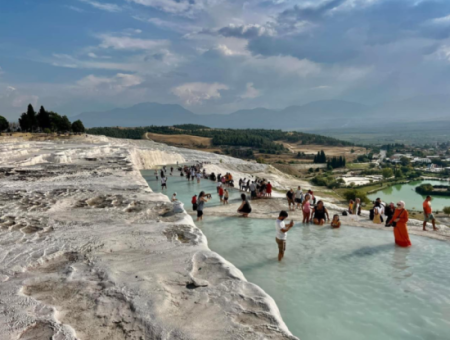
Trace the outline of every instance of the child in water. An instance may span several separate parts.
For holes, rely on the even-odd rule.
[[[223,204],[225,205],[228,204],[229,193],[227,189],[225,189],[224,192]]]
[[[310,221],[310,215],[311,211],[310,204],[310,200],[311,196],[308,194],[307,194],[304,200],[302,205],[303,219],[303,223],[309,223]]]
[[[340,228],[341,224],[341,223],[339,219],[339,215],[337,214],[336,214],[333,216],[333,220],[331,222],[331,227],[334,228]]]

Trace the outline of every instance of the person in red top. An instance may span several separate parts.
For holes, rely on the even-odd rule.
[[[224,191],[222,186],[220,186],[219,189],[219,195],[220,201],[222,204],[223,200]]]
[[[197,209],[197,195],[194,195],[192,198],[191,202],[193,206],[193,210],[196,211]]]
[[[432,200],[431,196],[427,196],[424,202],[423,203],[424,218],[423,227],[423,231],[427,231],[426,226],[427,222],[431,222],[433,227],[433,230],[438,230],[435,225],[435,218],[432,212],[431,204],[431,200]]]
[[[266,187],[266,192],[269,197],[271,197],[272,190],[272,186],[270,182],[269,181]]]

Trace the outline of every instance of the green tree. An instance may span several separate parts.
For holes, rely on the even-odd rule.
[[[51,131],[55,132],[60,131],[59,128],[61,124],[61,121],[62,117],[58,114],[54,112],[50,111],[49,113],[50,121],[50,127]]]
[[[85,132],[85,128],[81,120],[77,120],[72,123],[72,131],[76,133],[83,133]],[[253,155],[253,152],[250,153]],[[251,151],[250,149],[249,151]]]
[[[443,211],[445,214],[450,215],[450,207],[445,207],[444,206]]]
[[[42,105],[36,117],[38,127],[43,131],[46,129],[50,129],[51,127],[50,116],[43,106]]]
[[[402,157],[401,156],[400,161],[403,167],[404,166],[409,166],[410,164],[410,160],[406,157]]]
[[[27,113],[26,113],[29,126],[29,131],[30,129],[32,133],[37,127],[39,125],[37,124],[36,113],[32,105],[30,104],[29,104],[27,109]]]
[[[0,132],[1,132],[8,129],[9,127],[9,122],[2,116],[0,116]]]
[[[67,116],[63,116],[61,119],[59,127],[58,131],[59,130],[61,132],[66,132],[71,131],[72,125],[70,122],[70,121]]]
[[[22,113],[20,119],[19,117],[19,122],[20,128],[22,132],[26,132],[30,131],[31,127],[31,125],[29,121],[27,113]]]
[[[385,168],[383,169],[382,170],[382,174],[384,179],[387,179],[393,176],[394,174],[392,169],[390,168]]]

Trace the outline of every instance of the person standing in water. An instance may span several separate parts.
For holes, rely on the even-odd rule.
[[[409,218],[408,212],[405,208],[405,202],[401,201],[397,203],[397,207],[394,214],[392,221],[395,222],[393,225],[395,241],[396,244],[401,247],[407,247],[411,246],[411,244],[407,227],[407,223]]]
[[[166,177],[162,177],[161,180],[161,185],[162,191],[165,190],[167,190],[167,179]]]
[[[208,198],[204,191],[201,191],[198,197],[197,204],[197,221],[202,221],[203,219],[203,213],[204,205],[207,201],[208,203]]]
[[[302,205],[303,220],[302,223],[308,223],[310,222],[311,206],[310,200],[310,196],[308,193],[304,198]]]
[[[294,189],[290,189],[286,194],[287,199],[288,203],[289,210],[295,210],[295,205],[294,198],[295,194],[293,190]],[[291,207],[292,204],[292,209]]]
[[[432,212],[431,204],[432,198],[431,196],[427,196],[424,202],[423,203],[424,219],[423,226],[423,231],[427,231],[426,226],[427,222],[431,222],[433,227],[434,232],[435,231],[439,229],[437,228],[436,227],[435,222],[435,218]]]
[[[276,221],[276,242],[278,246],[278,261],[281,261],[283,259],[285,251],[286,251],[286,245],[287,233],[294,225],[294,223],[291,219],[291,222],[287,225],[285,224],[285,220],[288,216],[287,212],[283,210],[279,214],[279,216]]]
[[[299,209],[301,208],[301,206],[304,196],[303,198],[303,193],[300,186],[299,185],[295,194],[295,198],[296,208]]]
[[[244,217],[248,217],[252,210],[251,206],[247,198],[246,194],[242,193],[241,196],[242,202],[240,206],[237,211],[239,213]]]
[[[229,194],[228,190],[226,189],[225,188],[224,193],[223,203],[224,205],[228,204]]]
[[[220,203],[223,203],[223,200],[224,190],[222,186],[223,185],[220,185],[218,193],[220,201]]]

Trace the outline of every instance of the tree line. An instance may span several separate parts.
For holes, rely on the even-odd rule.
[[[346,166],[346,161],[345,157],[339,156],[341,157],[335,157],[327,159],[327,157],[324,151],[322,150],[317,152],[317,155],[314,156],[314,158],[313,162],[317,164],[327,164],[328,169],[334,169],[344,167]]]
[[[66,115],[62,116],[57,113],[52,111],[47,111],[42,105],[38,113],[36,113],[32,105],[28,104],[27,112],[22,113],[19,119],[20,128],[22,132],[34,132],[41,131],[46,133],[55,132],[71,132],[80,133],[85,132],[85,128],[81,120],[76,120],[72,124]]]

